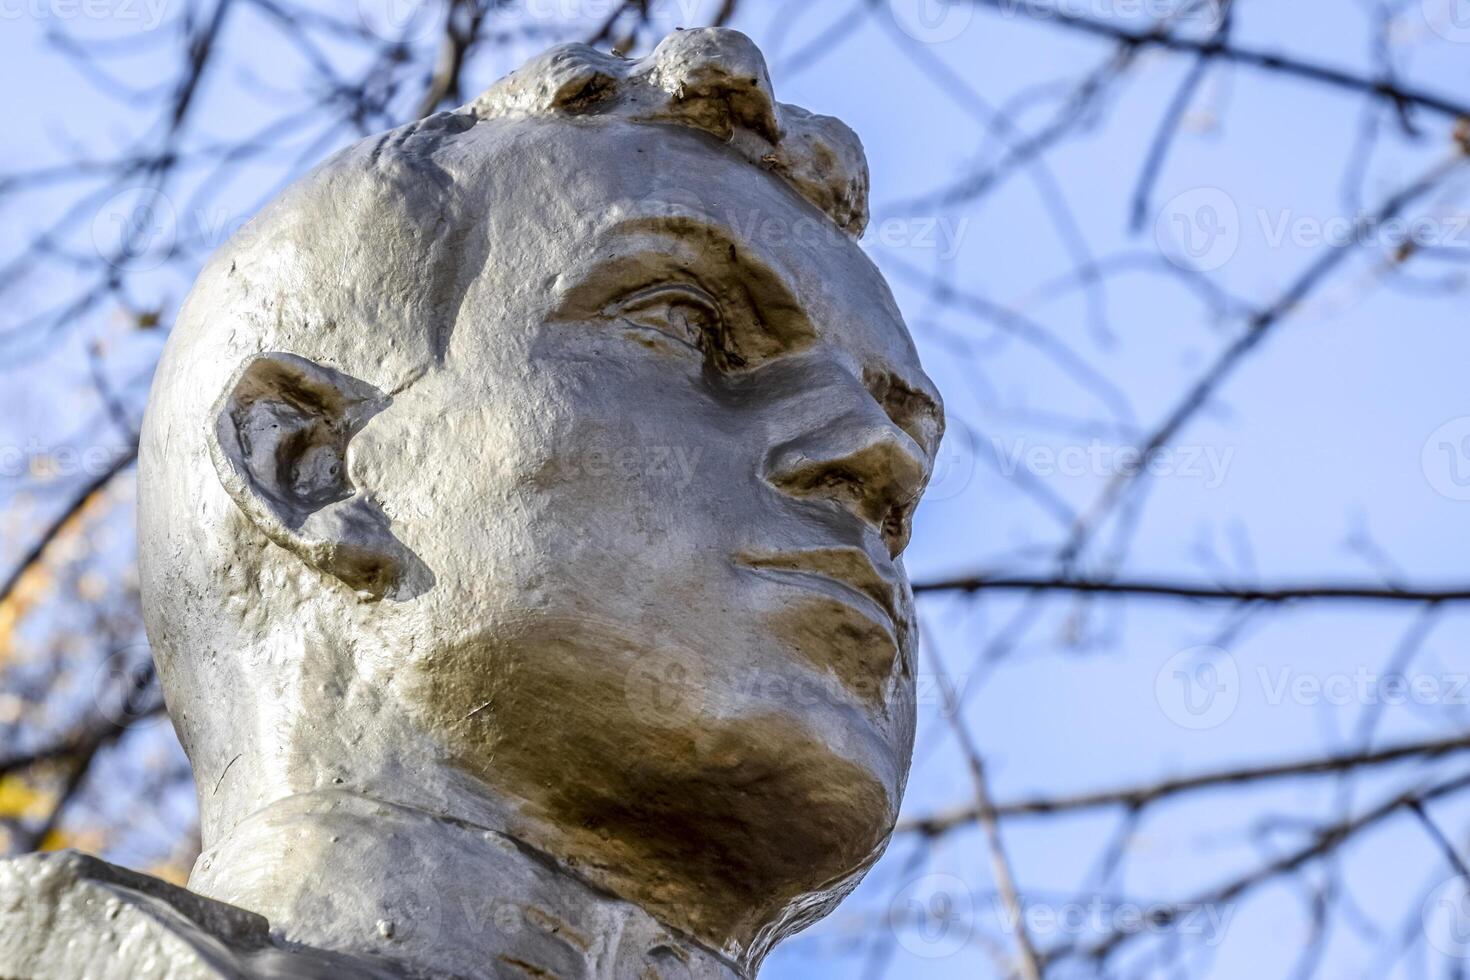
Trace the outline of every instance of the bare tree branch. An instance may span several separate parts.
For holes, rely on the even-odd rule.
[[[1140,466],[1121,472],[1110,480],[1091,508],[1078,519],[1069,539],[1059,552],[1059,563],[1066,568],[1080,555],[1090,538],[1127,491],[1148,471],[1148,465],[1211,399],[1239,365],[1331,275],[1352,255],[1365,232],[1401,215],[1405,209],[1434,190],[1466,164],[1466,155],[1457,152],[1390,196],[1376,212],[1355,221],[1355,233],[1340,243],[1334,243],[1274,301],[1252,315],[1244,331],[1218,356],[1202,376],[1198,378],[1139,449]]]
[[[1311,842],[1261,867],[1187,901],[1154,912],[1150,922],[1155,928],[1173,925],[1189,909],[1228,905],[1261,885],[1332,853],[1361,832],[1375,826],[1401,811],[1465,791],[1470,785],[1470,775],[1465,775],[1423,790],[1410,790],[1398,793],[1358,816],[1335,824],[1315,833]],[[1046,963],[1078,955],[1098,963],[1104,962],[1119,948],[1142,933],[1119,930],[1086,947],[1065,947],[1045,953]]]
[[[1244,587],[1197,585],[1176,581],[1132,579],[1093,579],[1035,576],[1010,576],[996,574],[914,583],[915,595],[951,592],[974,593],[997,591],[1056,592],[1145,597],[1240,603],[1289,603],[1313,600],[1379,602],[1428,604],[1470,601],[1470,587],[1424,588],[1393,587],[1346,583],[1315,583],[1286,586]]]
[[[1397,84],[1391,81],[1360,77],[1346,71],[1279,53],[1228,44],[1218,36],[1201,40],[1182,36],[1162,30],[1135,30],[1067,11],[1037,0],[968,0],[975,5],[1011,16],[1019,15],[1137,48],[1151,47],[1238,64],[1388,101],[1396,106],[1415,106],[1457,119],[1470,118],[1470,103],[1459,102],[1451,97]]]
[[[1163,800],[1200,791],[1235,785],[1252,784],[1293,777],[1330,775],[1407,761],[1430,761],[1470,750],[1470,734],[1455,737],[1402,744],[1378,750],[1306,759],[1255,767],[1241,767],[1164,780],[1148,784],[1056,797],[1040,797],[996,804],[989,815],[1000,818],[1037,816],[1107,807],[1121,807],[1136,811]],[[899,823],[898,832],[935,837],[977,822],[982,814],[975,808],[966,808],[951,813],[910,819]]]
[[[985,833],[993,877],[1010,921],[1015,922],[1015,942],[1019,959],[1019,970],[1024,980],[1042,980],[1042,968],[1037,951],[1029,935],[1024,919],[1024,911],[991,801],[989,785],[983,762],[957,704],[948,705],[945,715],[966,759],[972,782],[979,822]],[[932,656],[930,660],[944,690],[952,690],[942,659],[931,643]]]
[[[76,516],[86,509],[90,502],[107,488],[115,478],[130,468],[137,459],[137,449],[135,447],[120,456],[110,466],[87,483],[69,505],[47,525],[32,546],[0,584],[0,603],[6,602],[28,570],[40,560],[49,546],[62,532]]]

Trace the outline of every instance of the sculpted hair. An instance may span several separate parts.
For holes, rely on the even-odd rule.
[[[868,221],[869,168],[858,136],[841,121],[776,101],[763,57],[751,40],[735,30],[708,28],[675,32],[664,40],[649,57],[634,62],[577,43],[555,47],[489,89],[463,109],[478,119],[559,114],[613,116],[637,122],[685,125],[714,135],[750,163],[778,175],[853,237],[860,237]]]

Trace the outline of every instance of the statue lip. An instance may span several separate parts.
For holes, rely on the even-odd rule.
[[[838,546],[782,551],[744,551],[737,556],[738,563],[756,570],[825,581],[839,586],[859,609],[889,628],[897,636],[902,636],[907,619],[900,614],[901,576],[896,566],[888,558],[876,559],[864,549],[850,546]]]

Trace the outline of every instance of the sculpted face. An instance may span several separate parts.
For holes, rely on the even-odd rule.
[[[175,722],[200,778],[205,844],[276,800],[325,790],[396,802],[503,831],[721,951],[752,964],[776,940],[825,912],[883,849],[901,798],[913,740],[915,633],[911,593],[899,558],[942,431],[940,404],[882,277],[851,237],[866,217],[866,171],[856,139],[841,124],[775,103],[754,45],[731,31],[676,33],[644,62],[627,62],[575,46],[554,50],[474,103],[348,150],[278,201],[201,275],[161,365],[144,437],[140,516],[145,603]]]
[[[375,490],[398,535],[435,573],[420,624],[435,640],[399,678],[406,696],[469,770],[567,832],[579,857],[643,869],[660,890],[721,889],[731,897],[724,915],[755,920],[792,888],[791,871],[821,856],[808,888],[868,860],[896,814],[912,742],[913,611],[899,555],[941,431],[938,401],[887,290],[864,253],[782,184],[716,152],[703,134],[645,126],[524,122],[485,134],[488,256],[467,296],[443,366],[407,388],[354,440],[354,480]],[[704,849],[708,820],[724,826],[719,849]]]

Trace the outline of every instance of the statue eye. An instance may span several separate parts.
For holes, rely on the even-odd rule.
[[[709,355],[719,353],[721,345],[721,318],[718,305],[714,298],[696,286],[662,284],[640,291],[620,301],[611,312],[616,318],[641,328],[656,330],[683,344]]]

